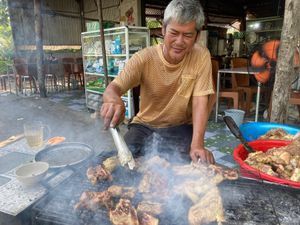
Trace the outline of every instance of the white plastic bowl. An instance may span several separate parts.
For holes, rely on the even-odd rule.
[[[15,172],[16,178],[26,187],[30,187],[35,185],[42,180],[45,175],[46,175],[49,168],[49,164],[46,162],[33,162],[25,164],[24,164],[17,168]]]

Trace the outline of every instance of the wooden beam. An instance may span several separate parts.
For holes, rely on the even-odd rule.
[[[103,23],[102,5],[102,1],[101,0],[97,0],[98,18],[99,22],[100,34],[100,38],[102,49],[103,65],[105,81],[105,85],[107,88],[108,84],[108,78],[107,61],[106,55],[105,42],[104,32]]]

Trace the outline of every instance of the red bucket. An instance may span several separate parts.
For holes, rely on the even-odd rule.
[[[243,161],[248,157],[248,153],[243,146],[244,145],[239,144],[234,150],[233,155],[234,160],[240,165],[240,172],[243,176],[252,178],[257,179],[262,179],[267,181],[274,182],[279,184],[292,186],[295,187],[300,188],[300,182],[296,182],[276,177],[269,175],[258,170],[250,166],[246,163]],[[265,152],[269,149],[273,148],[274,147],[278,147],[285,146],[291,143],[290,141],[274,140],[258,140],[250,142],[249,141],[249,145],[256,151],[261,151]]]

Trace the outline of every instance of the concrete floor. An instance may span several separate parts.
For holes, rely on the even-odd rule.
[[[4,140],[13,135],[23,133],[23,124],[27,121],[34,120],[38,120],[48,125],[51,131],[51,137],[58,136],[62,136],[66,137],[66,141],[73,142],[82,142],[91,145],[96,152],[104,151],[113,149],[113,142],[109,132],[103,130],[102,121],[99,119],[94,119],[89,112],[83,111],[73,110],[66,105],[49,100],[51,97],[43,99],[38,97],[27,97],[25,98],[17,96],[13,94],[2,94],[0,97],[0,140]]]

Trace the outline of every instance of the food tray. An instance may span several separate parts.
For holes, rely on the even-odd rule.
[[[250,166],[246,163],[243,161],[247,158],[248,154],[248,153],[243,146],[244,145],[239,144],[234,150],[233,155],[234,160],[240,165],[240,172],[243,176],[258,179],[262,179],[268,181],[277,183],[282,185],[286,185],[294,187],[300,188],[300,182],[296,182],[272,176],[262,172]],[[275,140],[259,140],[255,141],[249,142],[249,144],[254,150],[258,151],[262,151],[264,152],[271,148],[275,147],[279,147],[288,145],[290,143],[289,141]]]
[[[92,148],[89,146],[85,144],[74,142],[67,142],[65,143],[59,144],[48,147],[38,152],[35,156],[35,160],[38,161],[42,161],[47,162],[49,163],[49,167],[54,169],[61,168],[68,166],[73,166],[78,164],[88,159],[93,156],[94,152]]]

